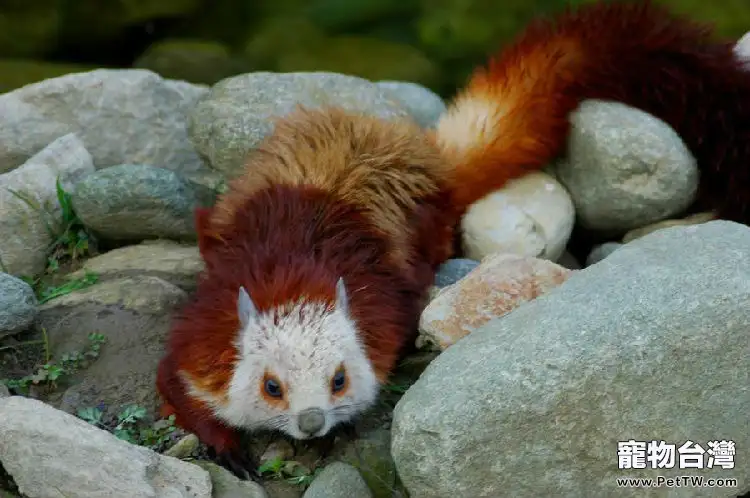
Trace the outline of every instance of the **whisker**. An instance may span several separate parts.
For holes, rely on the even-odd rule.
[[[283,427],[288,423],[286,415],[282,414],[281,415],[277,415],[266,420],[262,422],[261,427],[270,430],[277,430]]]
[[[367,403],[359,402],[354,402],[340,405],[334,407],[331,411],[334,414],[344,414],[349,415],[360,409],[365,408],[369,405]]]

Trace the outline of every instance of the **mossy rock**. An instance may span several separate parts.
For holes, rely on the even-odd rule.
[[[4,0],[0,9],[0,57],[31,57],[44,55],[53,51],[56,45],[62,22],[61,10],[62,0],[37,0],[33,3],[19,0]]]
[[[371,23],[361,28],[358,32],[362,36],[370,38],[375,38],[393,42],[407,44],[415,46],[419,46],[419,39],[415,25],[414,20],[408,17],[403,17],[396,19],[387,19],[380,21]]]
[[[273,1],[263,1],[257,2],[257,15],[261,18],[276,18],[301,16],[306,17],[308,8],[309,8],[312,0],[275,0]]]
[[[322,43],[309,47],[303,47],[295,52],[281,54],[277,64],[278,70],[283,72],[292,71],[328,71],[357,76],[371,80],[390,80],[411,81],[429,87],[438,84],[440,77],[440,70],[434,63],[415,47],[372,38],[342,36],[329,38]]]
[[[149,69],[167,78],[211,85],[222,79],[250,70],[250,66],[234,58],[226,46],[218,42],[186,40],[174,39],[176,40],[163,40],[152,44],[132,65],[137,68]]]
[[[0,93],[7,92],[19,88],[28,84],[35,83],[47,79],[65,75],[71,73],[89,71],[97,68],[96,67],[76,64],[66,64],[36,61],[30,60],[0,59]]]
[[[419,0],[312,0],[307,8],[307,15],[317,25],[328,31],[335,30],[345,30],[360,26],[365,26],[384,19],[408,18],[419,13],[420,5]]]
[[[201,0],[123,0],[103,2],[99,0],[76,0],[64,2],[63,40],[70,43],[91,42],[98,40],[113,40],[128,27],[158,20],[186,18],[201,6]]]
[[[273,17],[266,20],[255,29],[244,45],[243,52],[244,58],[251,64],[259,68],[267,70],[278,70],[278,60],[285,54],[314,49],[324,43],[326,39],[326,34],[309,20],[302,17]]]
[[[502,44],[515,36],[535,17],[562,11],[566,5],[576,6],[594,0],[506,0],[500,9],[496,0],[422,0],[422,12],[417,22],[420,44],[429,55],[441,60],[453,60],[470,57],[485,56],[501,48]]]
[[[422,0],[422,10],[417,21],[420,45],[429,55],[441,61],[482,58],[501,49],[503,44],[512,40],[536,17],[553,15],[560,12],[568,5],[574,8],[596,0],[506,0],[500,9],[496,0]],[[655,0],[660,4],[670,7],[675,13],[684,14],[697,21],[714,24],[719,35],[735,40],[749,29],[750,23],[750,3],[746,0],[728,0],[713,3],[702,0]]]
[[[445,61],[441,64],[441,68],[445,77],[441,85],[431,89],[446,100],[452,99],[460,88],[464,87],[471,75],[478,65],[486,63],[486,58],[481,55],[476,55],[472,58],[468,57],[460,59]]]
[[[390,498],[394,496],[394,491],[399,490],[399,485],[396,468],[390,453],[390,432],[386,429],[376,429],[364,434],[360,434],[359,438],[348,445],[337,450],[334,455],[334,459],[350,464],[359,471],[373,494],[373,498]]]
[[[245,39],[248,29],[259,22],[263,15],[260,11],[262,2],[255,1],[219,0],[202,1],[200,7],[187,17],[175,25],[170,29],[171,37],[178,38],[213,40],[229,46],[233,49],[240,48]]]
[[[718,36],[732,40],[736,40],[750,29],[750,0],[724,0],[714,3],[701,0],[657,0],[657,3],[667,6],[677,13],[689,16],[697,21],[712,24]]]

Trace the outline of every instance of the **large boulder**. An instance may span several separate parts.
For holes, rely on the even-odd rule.
[[[722,220],[699,225],[667,228],[628,243],[597,264],[577,272],[557,288],[472,332],[436,358],[399,402],[393,415],[392,452],[400,477],[413,498],[446,497],[633,496],[672,496],[670,488],[618,487],[617,478],[650,478],[688,475],[738,479],[739,487],[680,487],[679,497],[733,497],[750,489],[750,466],[742,463],[741,449],[750,447],[748,420],[750,405],[750,228]],[[647,443],[653,440],[676,446],[673,465],[655,469],[648,458],[644,468],[618,454],[618,444],[630,441]],[[736,467],[724,468],[710,453],[715,440],[734,442],[737,454]],[[699,452],[704,469],[685,468],[680,461],[691,447]]]

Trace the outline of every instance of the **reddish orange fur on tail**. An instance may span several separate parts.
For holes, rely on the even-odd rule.
[[[750,74],[733,53],[733,43],[713,40],[708,27],[674,15],[648,1],[592,3],[549,20],[537,20],[485,67],[476,71],[437,126],[436,137],[441,147],[458,165],[453,181],[455,205],[466,207],[504,185],[509,180],[545,166],[564,151],[569,128],[569,115],[584,98],[618,101],[650,113],[673,127],[693,153],[702,171],[699,198],[707,209],[716,209],[720,218],[750,223]]]

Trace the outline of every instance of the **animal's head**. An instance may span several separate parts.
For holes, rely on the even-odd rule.
[[[221,415],[233,424],[250,429],[267,429],[280,430],[297,439],[305,439],[323,436],[339,423],[348,421],[373,404],[378,392],[379,385],[358,333],[356,325],[349,315],[347,294],[343,279],[339,279],[335,293],[335,305],[332,309],[323,303],[301,301],[260,313],[245,288],[239,288],[237,311],[241,328],[237,346],[239,356],[228,391],[228,402],[220,411]]]

